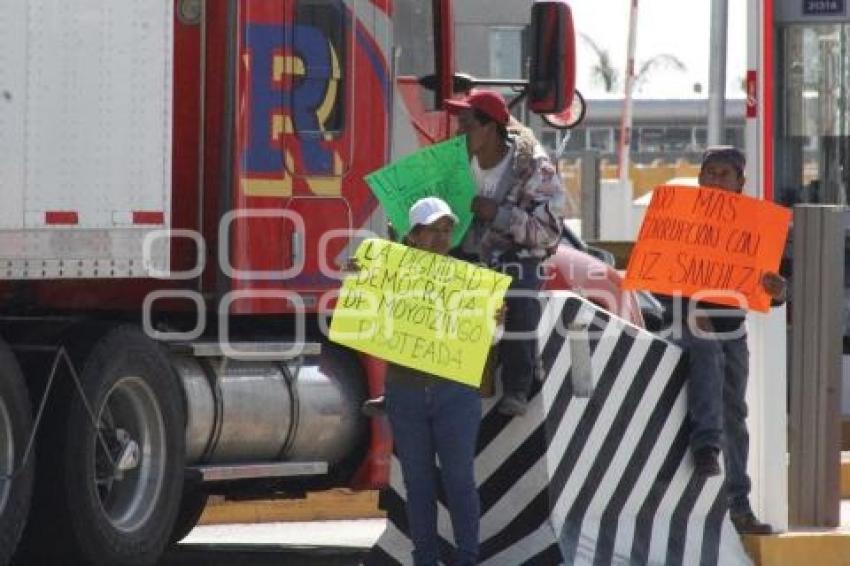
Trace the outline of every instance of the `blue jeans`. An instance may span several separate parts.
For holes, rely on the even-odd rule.
[[[481,401],[477,390],[455,382],[435,379],[434,384],[423,387],[388,382],[385,389],[386,409],[393,435],[395,451],[400,461],[407,495],[407,512],[410,534],[414,546],[413,557],[415,565],[437,565],[438,559],[437,504],[438,482],[441,478],[452,523],[456,547],[455,565],[471,565],[477,563],[480,503],[474,475],[474,459],[481,414]],[[435,456],[440,463],[438,479]]]
[[[742,512],[750,510],[748,495],[752,486],[747,473],[749,438],[746,423],[748,411],[745,397],[747,388],[749,355],[745,329],[740,332],[741,336],[733,338],[697,337],[683,324],[681,344],[688,352],[688,410],[691,427],[690,446],[694,450],[707,446],[722,449],[726,471],[726,486],[731,512]]]
[[[537,365],[537,341],[535,337],[514,338],[509,333],[520,333],[531,334],[535,332],[540,320],[541,309],[539,300],[529,292],[538,292],[542,284],[539,271],[540,259],[524,259],[505,263],[501,268],[502,272],[513,278],[505,300],[506,308],[504,328],[506,335],[499,344],[499,355],[502,368],[502,380],[504,392],[526,396],[530,389]]]

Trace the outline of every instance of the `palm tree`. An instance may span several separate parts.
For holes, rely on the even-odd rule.
[[[619,73],[612,63],[610,54],[608,50],[601,47],[591,38],[585,34],[581,33],[582,38],[594,52],[596,56],[596,63],[592,66],[591,71],[592,78],[603,85],[605,93],[614,93],[619,85]]]
[[[674,55],[666,53],[660,53],[641,63],[637,72],[636,72],[634,85],[635,91],[639,91],[646,82],[653,71],[660,68],[667,68],[682,72],[686,72],[686,66],[679,58]]]
[[[608,50],[603,48],[587,35],[579,34],[596,55],[596,62],[591,68],[592,78],[603,86],[605,92],[614,94],[620,87],[620,72],[612,63],[612,59]],[[660,68],[669,68],[681,72],[686,71],[686,66],[679,58],[671,54],[663,53],[655,55],[649,59],[642,62],[639,66],[635,76],[634,89],[638,92],[654,71]]]

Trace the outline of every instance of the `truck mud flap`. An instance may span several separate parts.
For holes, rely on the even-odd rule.
[[[539,328],[539,343],[546,379],[535,383],[527,413],[521,417],[506,417],[494,410],[500,396],[485,399],[476,459],[476,477],[481,501],[480,564],[746,564],[751,563],[729,518],[722,475],[706,479],[695,474],[688,444],[685,368],[681,349],[598,308],[574,294],[559,291],[548,296]],[[409,563],[412,545],[408,537],[404,487],[397,458],[393,457],[390,486],[381,498],[388,515],[387,528],[364,561],[368,565]],[[453,550],[451,523],[443,495],[439,507],[440,559],[451,564]],[[575,380],[572,356],[582,351],[574,341],[584,334],[588,338],[592,384],[584,374]],[[581,382],[583,397],[573,389]],[[586,370],[587,358],[577,362]]]

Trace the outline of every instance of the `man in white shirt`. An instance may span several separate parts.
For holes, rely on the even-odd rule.
[[[475,90],[463,100],[446,100],[448,111],[457,115],[459,133],[466,134],[472,170],[479,191],[472,204],[474,222],[456,254],[466,259],[479,262],[512,276],[513,281],[506,300],[505,336],[499,346],[504,394],[498,410],[506,415],[521,415],[525,413],[528,395],[537,366],[537,345],[534,335],[540,316],[540,305],[536,295],[541,286],[541,264],[556,248],[561,236],[566,198],[560,178],[546,153],[527,128],[513,128],[510,113],[503,97],[497,91]]]

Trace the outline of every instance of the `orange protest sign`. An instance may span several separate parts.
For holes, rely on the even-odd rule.
[[[661,185],[655,189],[628,264],[624,287],[628,289],[643,289],[667,295],[681,295],[708,302],[763,312],[769,310],[770,298],[760,284],[764,272],[778,270],[792,212],[776,204],[719,189]]]

